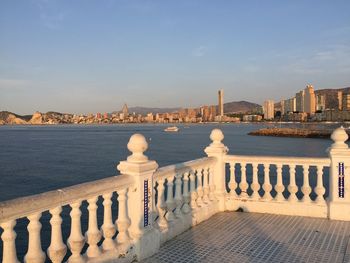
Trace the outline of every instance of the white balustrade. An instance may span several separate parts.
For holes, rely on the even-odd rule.
[[[275,189],[277,193],[275,199],[275,200],[280,201],[286,200],[285,199],[283,195],[284,188],[282,176],[282,169],[283,165],[281,164],[276,164],[277,171],[276,169],[277,175],[277,180],[276,184]]]
[[[309,165],[305,165],[305,164],[301,167],[303,167],[303,185],[301,189],[303,194],[302,202],[310,202],[311,200],[310,198],[311,188],[309,184]]]
[[[1,238],[3,242],[3,257],[2,259],[4,263],[7,262],[12,262],[16,263],[19,262],[17,258],[16,247],[15,243],[16,235],[17,237],[15,230],[14,232],[14,228],[16,224],[16,220],[11,220],[7,222],[5,222],[0,225],[3,229],[4,230],[1,236]]]
[[[173,187],[174,183],[173,182],[174,178],[170,177],[169,177],[166,184],[167,186],[167,193],[166,208],[167,212],[166,215],[166,219],[170,222],[174,221],[175,220],[175,216],[173,211],[176,207],[176,206],[173,195]]]
[[[127,213],[127,189],[122,189],[118,191],[118,196],[119,212],[117,221],[118,231],[119,232],[117,238],[118,243],[124,245],[124,246],[128,246],[130,242],[130,237],[128,231],[128,229],[130,225],[130,220]]]
[[[214,181],[214,166],[210,166],[208,169],[209,177],[209,191],[210,189],[209,197],[210,201],[216,201],[215,191],[216,189]]]
[[[289,165],[290,182],[288,186],[288,190],[290,194],[289,198],[289,202],[296,202],[298,199],[296,195],[296,194],[298,191],[298,186],[296,184],[296,178],[295,180],[296,172],[296,166],[292,164],[293,165]]]
[[[157,192],[158,192],[157,204],[158,216],[158,223],[159,227],[163,228],[167,228],[168,226],[168,222],[165,217],[166,210],[165,195],[165,189],[164,185],[165,181],[164,179],[159,179],[158,182]]]
[[[190,174],[189,179],[190,177],[190,186],[191,200],[190,204],[191,208],[193,211],[198,209],[199,207],[197,203],[198,193],[197,195],[196,186],[196,178],[195,173],[191,171]]]
[[[209,168],[205,167],[203,170],[203,202],[205,203],[209,203],[210,200],[209,199],[210,188],[209,187]]]
[[[315,193],[317,194],[316,200],[314,200],[318,203],[324,203],[325,201],[323,195],[324,195],[326,190],[323,184],[323,167],[322,165],[318,165],[317,168],[317,184],[315,189]]]
[[[28,215],[29,222],[28,227],[27,227],[29,235],[28,248],[27,254],[25,255],[24,262],[29,263],[38,263],[45,262],[46,255],[45,254],[41,247],[41,238],[40,233],[42,225],[40,224],[41,213],[36,213],[29,216]]]
[[[202,169],[198,169],[197,171],[196,169],[197,186],[197,196],[198,196],[196,201],[198,206],[201,207],[203,207],[205,205],[203,199],[204,193],[203,186],[202,173]]]
[[[104,239],[102,246],[105,251],[113,250],[117,247],[113,239],[113,237],[116,231],[116,228],[112,220],[112,202],[111,200],[113,193],[106,193],[108,194],[103,194],[103,196],[104,202],[103,200],[104,212],[103,223],[102,227],[101,227]]]
[[[182,207],[182,211],[184,214],[188,214],[190,211],[191,210],[190,205],[190,199],[191,201],[189,190],[189,186],[190,174],[189,172],[185,172],[183,178],[183,199],[184,203]]]
[[[175,177],[175,196],[174,200],[176,205],[175,212],[176,213],[174,213],[177,218],[181,218],[183,215],[181,210],[183,203],[182,190],[181,192],[182,182],[182,176],[181,174],[177,174]]]
[[[271,194],[272,186],[270,182],[270,175],[269,173],[270,169],[270,165],[265,163],[264,166],[264,179],[263,188],[264,192],[263,199],[267,201],[271,200],[272,198]]]
[[[98,199],[98,197],[94,197],[87,200],[89,205],[88,206],[89,217],[88,224],[88,229],[86,233],[85,234],[88,245],[89,245],[86,253],[89,258],[95,258],[101,255],[101,251],[98,245],[99,241],[100,241],[102,236],[101,233],[98,228],[97,217],[97,208],[98,208],[96,203]]]
[[[84,246],[85,242],[85,239],[82,233],[81,228],[81,213],[82,215],[80,208],[81,204],[81,200],[76,202],[70,205],[72,209],[70,213],[71,219],[71,232],[67,242],[70,250],[72,254],[69,258],[69,262],[82,262],[84,261],[82,255],[81,256],[81,251]]]
[[[241,163],[241,181],[239,185],[239,187],[241,190],[241,195],[239,196],[243,197],[247,197],[248,196],[247,192],[248,186],[246,175],[246,165],[245,163]]]
[[[252,163],[252,182],[251,187],[253,192],[252,193],[251,198],[254,200],[258,200],[260,197],[259,193],[260,185],[258,181],[258,164],[256,163]]]
[[[52,216],[50,220],[51,228],[51,242],[49,247],[47,251],[48,256],[53,263],[57,263],[62,262],[63,259],[66,254],[67,249],[65,244],[64,243],[63,244],[61,227],[62,221],[60,214],[62,210],[61,206],[55,208],[50,210],[50,213]]]
[[[229,180],[230,196],[233,197],[237,197],[237,194],[236,189],[238,185],[236,181],[235,174],[235,163],[230,163],[230,182]]]

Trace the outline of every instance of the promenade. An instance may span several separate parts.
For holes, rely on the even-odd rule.
[[[190,229],[164,244],[158,253],[142,262],[147,263],[163,263],[170,262],[175,263],[204,262],[217,263],[270,262],[311,262],[324,262],[341,263],[350,262],[350,246],[349,242],[350,232],[350,222],[314,218],[253,213],[223,212],[215,215],[209,219]]]

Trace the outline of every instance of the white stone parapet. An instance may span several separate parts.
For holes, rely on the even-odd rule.
[[[240,209],[247,212],[251,212],[319,217],[350,221],[350,150],[345,142],[348,136],[343,128],[337,128],[331,136],[334,142],[328,150],[329,158],[228,155],[228,149],[223,143],[224,136],[220,129],[214,129],[210,136],[212,143],[204,150],[208,157],[159,168],[157,162],[149,159],[144,153],[149,145],[142,134],[131,135],[128,145],[131,155],[117,167],[121,175],[65,188],[41,194],[0,202],[0,223],[2,248],[2,262],[18,262],[22,259],[26,262],[45,262],[48,258],[53,262],[121,262],[125,263],[143,259],[158,252],[160,245],[215,214],[224,210],[232,211]],[[16,249],[16,236],[28,231],[28,244],[26,254],[18,256]],[[16,232],[15,227],[18,220],[29,219],[26,229]],[[50,244],[42,244],[42,240],[48,240],[48,236],[43,239],[42,226],[50,229]],[[70,233],[68,238],[62,233],[66,231],[68,221]],[[43,213],[50,213],[49,221],[44,218]],[[46,254],[41,247],[48,247]],[[87,226],[87,232],[82,232]],[[329,169],[329,177],[326,176]]]

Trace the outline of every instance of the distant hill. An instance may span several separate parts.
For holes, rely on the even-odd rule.
[[[236,102],[232,102],[224,103],[224,112],[227,113],[252,113],[259,112],[261,109],[261,105],[258,104],[245,101],[238,101]]]
[[[315,90],[316,95],[325,95],[326,101],[326,108],[333,109],[339,108],[338,107],[338,92],[341,91],[344,93],[350,93],[350,87],[345,87],[347,88],[329,89],[327,89]]]

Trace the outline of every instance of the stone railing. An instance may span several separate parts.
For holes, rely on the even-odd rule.
[[[28,241],[22,251],[27,250],[22,261],[29,262],[45,262],[48,258],[53,262],[129,262],[146,258],[157,252],[161,244],[220,211],[232,211],[240,209],[247,212],[255,212],[320,217],[350,221],[350,180],[348,179],[350,167],[350,150],[345,142],[348,137],[343,128],[337,128],[332,135],[333,143],[328,150],[329,158],[313,158],[227,155],[228,149],[222,142],[224,136],[220,130],[214,129],[210,136],[212,143],[204,150],[208,157],[159,168],[156,162],[148,159],[144,154],[148,146],[144,137],[138,133],[131,137],[127,147],[132,153],[125,161],[121,161],[117,167],[121,175],[45,193],[0,203],[0,222],[2,246],[2,262],[10,263],[19,262],[16,247],[16,234],[21,235],[20,240],[24,240],[28,234]],[[22,229],[14,228],[17,221],[27,228],[27,233]],[[23,218],[28,218],[29,224],[23,224]],[[68,230],[70,234],[65,237],[64,230]],[[47,253],[43,252],[43,247],[47,247]],[[48,210],[49,216],[43,217]],[[44,239],[50,244],[43,244]],[[69,212],[65,218],[64,211]],[[83,236],[83,228],[87,230]],[[89,219],[83,220],[84,216]]]

